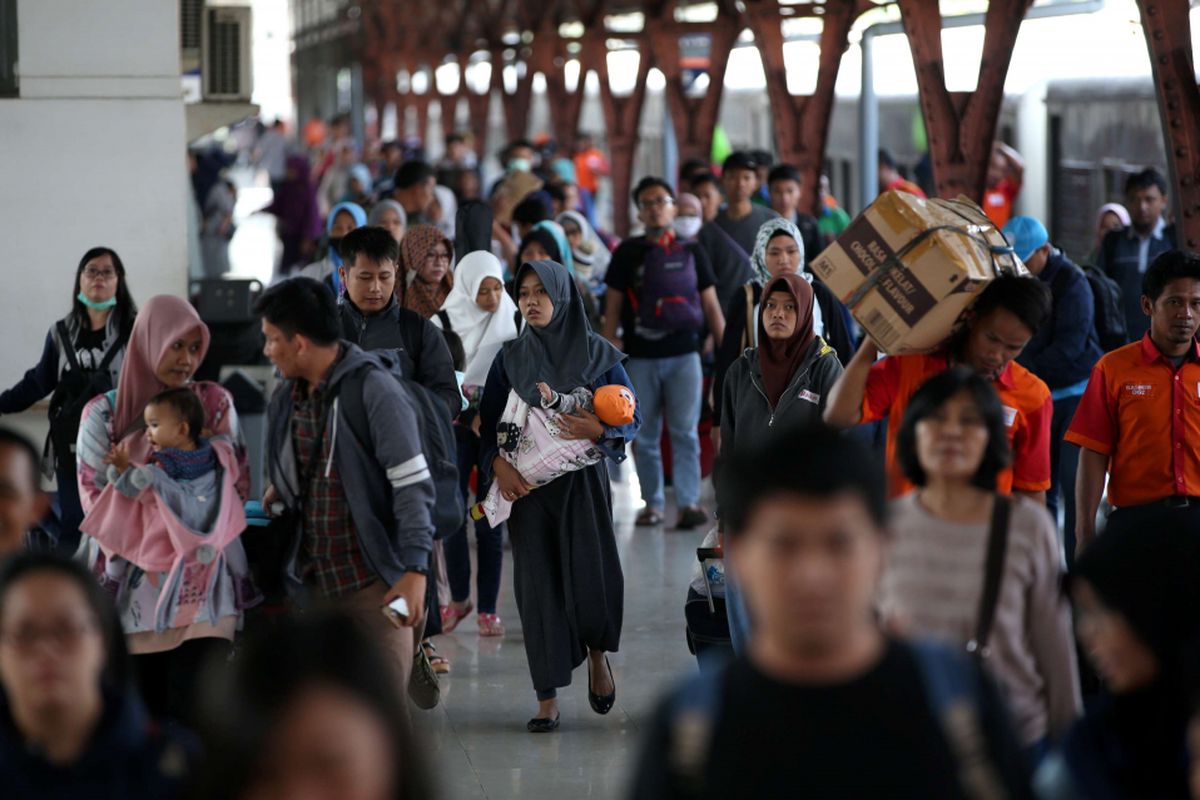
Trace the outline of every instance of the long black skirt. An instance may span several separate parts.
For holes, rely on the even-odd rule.
[[[612,502],[606,461],[569,473],[536,490],[514,503],[509,521],[515,593],[532,681],[536,691],[569,686],[573,669],[584,661],[589,649],[611,652],[618,650],[623,613],[623,576],[616,545],[612,516]]]

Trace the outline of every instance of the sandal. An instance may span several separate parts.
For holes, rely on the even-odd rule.
[[[429,639],[422,642],[422,647],[434,672],[438,674],[449,674],[451,667],[449,660],[438,654],[436,647]]]
[[[474,604],[467,600],[467,604],[460,609],[454,605],[444,606],[440,608],[442,628],[442,633],[447,634],[453,631],[459,624],[464,619],[469,616],[474,609]]]
[[[635,526],[642,527],[648,527],[659,526],[663,524],[664,520],[663,516],[657,511],[651,508],[647,508],[639,513],[635,521]]]
[[[480,636],[489,637],[499,637],[505,635],[505,629],[498,615],[494,613],[481,613],[478,616],[478,628]]]

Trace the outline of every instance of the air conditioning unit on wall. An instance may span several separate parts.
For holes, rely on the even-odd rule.
[[[202,40],[201,89],[203,100],[249,102],[252,94],[251,23],[251,9],[247,6],[206,6],[203,11]]]

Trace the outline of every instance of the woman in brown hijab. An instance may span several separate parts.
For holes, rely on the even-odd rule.
[[[723,387],[721,424],[722,450],[736,446],[737,439],[766,434],[775,426],[819,423],[828,392],[843,370],[836,354],[813,330],[814,292],[805,277],[794,274],[784,274],[771,281],[764,290],[758,322],[758,346],[747,349],[728,371]]]
[[[451,268],[454,256],[454,246],[450,239],[432,225],[413,225],[406,233],[401,243],[401,273],[396,292],[401,305],[414,311],[427,319],[435,315],[454,286],[454,278]]]

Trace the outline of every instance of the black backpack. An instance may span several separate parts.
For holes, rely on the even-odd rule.
[[[80,365],[65,322],[60,320],[56,326],[61,349],[67,360],[69,368],[62,373],[50,400],[49,417],[50,426],[46,444],[46,454],[52,452],[56,467],[61,471],[75,471],[75,449],[83,408],[91,399],[114,388],[109,372],[112,362],[127,344],[127,336],[121,336],[107,351],[98,366],[93,369],[85,369]]]
[[[373,351],[381,357],[389,367],[389,373],[405,390],[411,402],[418,426],[422,451],[425,456],[435,489],[435,502],[432,514],[435,539],[442,539],[456,532],[464,524],[467,507],[460,491],[457,461],[457,443],[451,422],[447,415],[445,401],[433,392],[415,381],[401,375],[399,363],[391,359],[387,351]],[[363,389],[366,373],[372,367],[363,367],[345,377],[337,392],[358,445],[372,452],[370,433],[366,426],[367,415],[363,399]]]
[[[1096,267],[1089,265],[1079,266],[1092,290],[1094,305],[1094,325],[1101,348],[1106,353],[1123,346],[1129,342],[1122,302],[1122,292],[1119,284]],[[1067,277],[1065,270],[1060,270],[1054,281],[1054,294],[1059,294]]]

